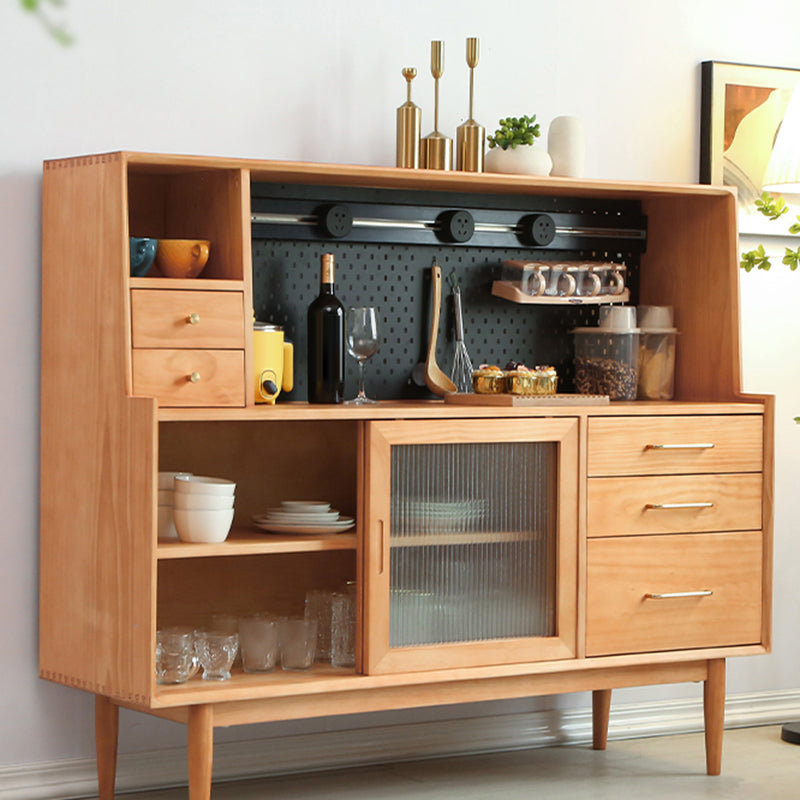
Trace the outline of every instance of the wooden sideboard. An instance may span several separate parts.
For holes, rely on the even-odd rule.
[[[735,197],[725,188],[508,176],[118,152],[44,163],[43,265],[40,675],[95,694],[99,788],[104,800],[114,795],[118,708],[128,708],[188,724],[190,797],[210,797],[214,727],[269,721],[592,690],[595,748],[605,748],[612,688],[703,680],[708,773],[720,773],[727,657],[770,651],[773,398],[741,393]],[[314,406],[299,401],[256,406],[253,396],[251,186],[255,181],[422,192],[637,201],[647,218],[647,250],[641,255],[638,302],[674,306],[680,332],[673,401],[497,408],[390,399],[370,407]],[[531,589],[544,609],[536,628],[524,611],[519,633],[397,643],[392,564],[416,553],[435,561],[448,548],[490,548],[534,539],[532,524],[507,521],[530,513],[529,483],[513,484],[518,469],[549,494],[541,581]],[[230,681],[156,685],[155,630],[161,623],[201,621],[209,613],[301,610],[307,588],[334,588],[347,580],[357,585],[357,656],[354,670],[318,665],[309,673],[234,674]],[[486,525],[455,539],[418,541],[410,529],[392,531],[398,452],[431,446],[478,452],[478,463],[503,444],[499,473],[484,499]],[[160,542],[157,537],[157,472],[182,469],[237,480],[235,527],[222,545]],[[213,242],[209,264],[199,279],[129,278],[128,236],[144,232],[157,237],[201,236]],[[314,494],[358,519],[354,533],[298,537],[264,534],[250,525],[250,516],[285,498]]]

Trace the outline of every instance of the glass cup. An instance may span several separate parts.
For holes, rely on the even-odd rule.
[[[570,296],[574,295],[576,288],[576,281],[567,264],[551,264],[543,273],[546,279],[546,286],[544,294],[548,296]]]
[[[332,608],[331,615],[332,619],[331,636],[331,664],[336,667],[355,667],[355,645],[356,611],[355,592],[335,592],[332,597]]]
[[[346,344],[348,353],[357,360],[359,372],[359,385],[356,397],[345,402],[349,404],[366,404],[378,402],[366,395],[364,385],[364,366],[366,361],[377,352],[380,346],[377,311],[374,307],[357,307],[347,309],[345,320],[345,328]]]
[[[156,652],[156,679],[158,684],[178,684],[186,682],[198,672],[199,665],[195,650],[194,632],[191,628],[181,627],[169,627],[157,631]]]
[[[238,651],[239,637],[237,633],[227,633],[223,631],[203,629],[195,632],[195,643],[198,660],[203,669],[203,680],[223,681],[231,678],[231,669]]]
[[[602,290],[602,277],[594,264],[585,264],[578,268],[576,280],[577,285],[575,294],[579,296],[592,297],[599,295]]]
[[[305,601],[305,617],[317,620],[316,662],[330,662],[331,657],[332,591],[319,589],[307,591]]]
[[[298,671],[311,669],[315,658],[317,635],[317,620],[305,617],[289,617],[279,620],[279,637],[280,643],[281,665],[284,670]]]
[[[275,669],[279,652],[279,645],[278,624],[276,619],[266,614],[252,615],[238,619],[239,640],[243,670],[248,673],[260,673],[269,672]]]

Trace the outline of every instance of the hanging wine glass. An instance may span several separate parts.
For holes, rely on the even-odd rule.
[[[380,340],[378,331],[377,312],[374,307],[358,307],[348,309],[346,313],[345,324],[346,345],[349,354],[358,361],[359,373],[359,385],[356,397],[345,402],[349,404],[363,404],[378,402],[366,396],[364,385],[364,366],[366,361],[377,352],[380,346]]]

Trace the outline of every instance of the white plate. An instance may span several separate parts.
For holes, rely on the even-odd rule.
[[[263,521],[254,521],[254,525],[263,530],[275,533],[290,534],[316,534],[339,533],[350,529],[356,524],[354,519],[345,517],[334,523],[313,525],[282,524]]]
[[[331,504],[323,501],[292,501],[286,500],[281,502],[284,511],[294,512],[315,513],[326,512],[330,510]]]
[[[280,508],[269,508],[264,513],[257,515],[260,518],[265,518],[290,522],[320,522],[335,521],[339,518],[340,512],[335,509],[328,511],[322,511],[314,513],[298,511],[287,511]]]

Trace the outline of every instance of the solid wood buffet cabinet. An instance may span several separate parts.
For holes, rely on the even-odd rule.
[[[605,748],[612,688],[704,680],[707,771],[720,772],[727,657],[770,651],[773,399],[741,393],[735,197],[725,188],[592,181],[128,153],[124,152],[45,162],[43,193],[43,266],[40,676],[94,693],[100,797],[113,798],[119,706],[188,724],[190,797],[209,798],[215,726],[592,690],[595,746]],[[390,400],[368,407],[253,403],[251,187],[257,181],[292,187],[305,184],[510,197],[638,201],[647,220],[647,251],[641,255],[638,301],[674,307],[680,332],[673,401],[574,406],[493,407]],[[335,587],[348,580],[357,582],[357,662],[354,670],[318,665],[309,673],[234,674],[230,681],[157,686],[154,673],[156,628],[162,623],[196,623],[213,612],[298,611],[308,588]],[[157,541],[158,469],[227,476],[237,481],[235,528],[223,545]],[[128,239],[129,235],[206,238],[213,242],[208,266],[198,279],[129,278]],[[249,518],[284,498],[324,498],[358,519],[354,534],[294,537],[257,532]],[[425,509],[444,503],[445,514],[419,520]]]

